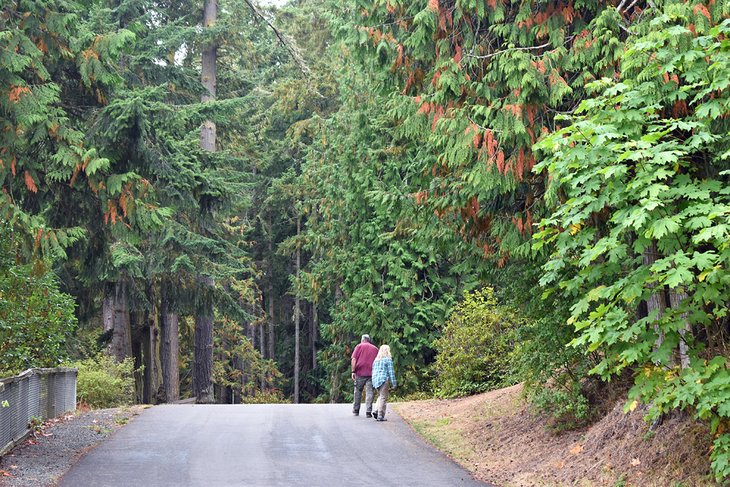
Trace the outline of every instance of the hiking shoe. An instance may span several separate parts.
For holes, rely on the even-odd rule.
[[[383,422],[388,420],[387,419],[383,417],[381,418],[377,418],[377,421]]]
[[[353,411],[353,415],[358,416],[359,416],[359,411]]]
[[[368,412],[367,411],[366,416],[367,418],[371,418],[373,416],[372,413]]]
[[[376,412],[372,414],[373,419],[377,420],[378,418],[378,413]]]

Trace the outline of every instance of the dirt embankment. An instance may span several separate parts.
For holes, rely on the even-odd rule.
[[[642,418],[643,412],[623,413],[623,402],[618,402],[605,417],[587,429],[559,433],[549,430],[546,419],[531,412],[522,397],[520,385],[470,397],[452,400],[429,400],[395,404],[395,409],[420,433],[479,478],[501,487],[536,486],[602,486],[689,487],[714,485],[709,469],[709,450],[712,439],[707,427],[683,416],[666,419],[652,431]]]

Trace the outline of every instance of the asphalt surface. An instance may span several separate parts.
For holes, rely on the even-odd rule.
[[[482,486],[487,485],[473,479],[470,474],[424,441],[398,416],[389,410],[387,422],[377,422],[364,416],[353,417],[350,404],[333,405],[167,405],[150,408],[80,460],[59,483],[60,487],[96,486],[100,487],[221,486],[418,486]]]

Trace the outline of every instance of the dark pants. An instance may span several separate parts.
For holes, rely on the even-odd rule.
[[[362,391],[364,387],[366,391],[366,412],[371,414],[372,410],[373,396],[372,376],[356,376],[355,382],[353,412],[359,414],[362,396]]]

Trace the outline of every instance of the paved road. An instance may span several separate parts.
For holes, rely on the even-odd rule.
[[[355,417],[350,412],[351,405],[167,405],[150,408],[80,460],[60,482],[59,487],[82,487],[241,486],[321,486],[328,487],[361,486],[485,486],[471,478],[470,474],[419,438],[396,414],[389,412],[388,422],[376,422],[363,416]]]

